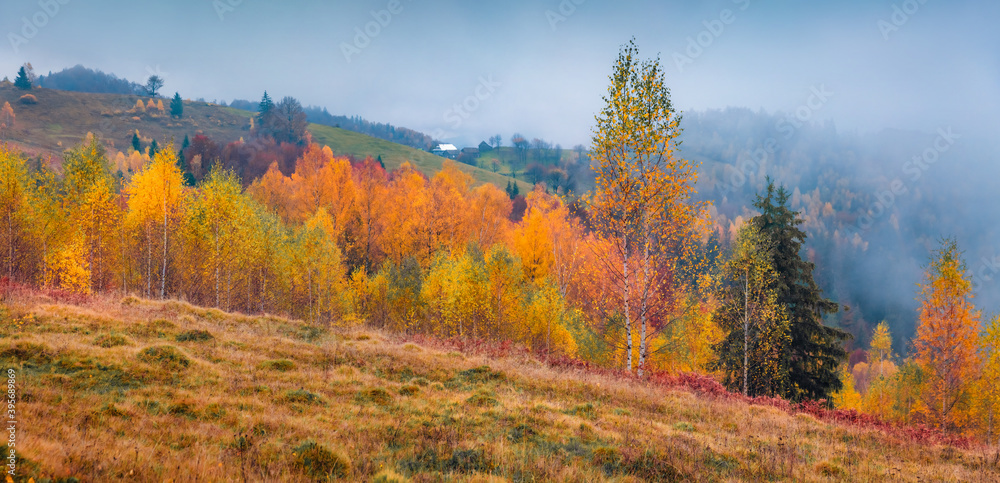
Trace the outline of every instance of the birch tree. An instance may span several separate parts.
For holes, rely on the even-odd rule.
[[[612,73],[604,107],[597,116],[591,152],[596,162],[596,187],[588,202],[595,228],[608,243],[594,246],[609,247],[596,253],[617,291],[608,320],[621,320],[624,330],[625,368],[642,376],[649,351],[648,342],[676,316],[677,300],[678,262],[690,253],[699,219],[703,218],[702,206],[690,200],[697,179],[696,166],[678,156],[681,116],[675,112],[659,59],[640,60],[635,42],[631,40],[620,52]],[[638,363],[633,363],[635,342],[638,342]]]

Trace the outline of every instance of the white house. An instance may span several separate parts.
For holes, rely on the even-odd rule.
[[[430,150],[431,153],[436,155],[453,159],[457,158],[460,151],[455,145],[447,143],[439,143]]]

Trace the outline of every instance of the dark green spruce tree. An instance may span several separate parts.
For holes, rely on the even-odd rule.
[[[271,123],[271,119],[274,113],[275,104],[265,90],[258,107],[258,112],[256,116],[256,129],[262,133],[268,133],[268,127]]]
[[[179,151],[177,155],[177,165],[181,172],[183,177],[184,183],[187,186],[193,186],[196,184],[196,180],[190,170],[190,167],[186,159],[184,152],[190,145],[189,137],[186,134]]]
[[[807,234],[798,227],[803,222],[798,217],[799,213],[788,208],[789,193],[783,187],[775,188],[773,181],[769,179],[765,195],[758,194],[754,206],[762,213],[754,218],[756,224],[771,243],[772,265],[777,277],[776,291],[778,304],[784,308],[788,322],[790,340],[782,355],[781,364],[787,368],[788,386],[785,397],[793,401],[830,399],[830,394],[842,388],[837,369],[847,355],[842,343],[851,337],[848,333],[833,327],[824,326],[822,322],[824,314],[837,312],[840,305],[823,297],[813,277],[814,264],[803,259],[800,253]]]
[[[132,146],[134,150],[141,153],[142,151],[141,141],[136,131],[133,133],[132,142]]]
[[[171,116],[178,118],[181,118],[183,115],[183,102],[179,94],[175,92],[175,96],[171,99],[170,106]]]
[[[30,79],[24,66],[22,66],[19,70],[14,82],[15,87],[22,90],[30,90],[32,87],[32,83]]]

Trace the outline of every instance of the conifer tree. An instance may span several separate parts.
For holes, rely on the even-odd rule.
[[[274,111],[274,103],[273,101],[266,91],[265,91],[259,104],[258,109],[258,113],[256,117],[258,127],[262,126],[267,119]]]
[[[19,70],[14,82],[15,87],[22,90],[30,90],[32,87],[32,83],[28,75],[24,66],[22,66]]]
[[[183,101],[179,95],[180,94],[176,92],[170,103],[170,111],[172,117],[181,118],[183,115]]]
[[[786,349],[789,337],[787,315],[777,301],[778,276],[772,265],[773,249],[772,243],[751,220],[741,228],[729,259],[723,270],[723,281],[718,295],[722,305],[715,313],[714,319],[725,335],[716,347],[718,358],[712,367],[722,373],[726,386],[751,396],[784,394],[787,388],[788,375],[785,367],[780,365],[782,352]]]
[[[842,387],[837,368],[847,355],[842,343],[851,336],[840,329],[825,326],[822,321],[824,314],[837,312],[840,305],[823,297],[813,278],[814,264],[802,259],[800,253],[807,234],[797,226],[804,222],[787,206],[790,194],[782,187],[776,188],[769,178],[765,194],[758,195],[754,205],[762,213],[753,219],[773,245],[772,264],[778,276],[777,301],[787,312],[791,339],[780,355],[782,366],[786,368],[789,384],[784,396],[794,401],[828,399],[830,394]]]
[[[196,180],[191,172],[189,164],[184,153],[184,152],[190,145],[189,137],[186,134],[180,149],[177,154],[177,167],[181,170],[184,180],[184,185],[189,186],[193,186],[196,184]]]

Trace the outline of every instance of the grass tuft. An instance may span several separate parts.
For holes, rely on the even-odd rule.
[[[276,360],[270,360],[264,361],[258,364],[257,368],[263,370],[271,370],[279,372],[287,372],[295,369],[296,367],[295,363],[287,359],[278,359]]]
[[[128,295],[120,300],[121,305],[126,306],[133,306],[138,305],[142,302],[140,299],[132,295]]]
[[[294,449],[293,454],[295,463],[305,475],[315,480],[320,481],[336,478],[347,478],[351,471],[351,464],[347,457],[342,454],[333,452],[324,446],[311,441],[306,441]]]
[[[118,346],[128,345],[128,341],[124,336],[117,334],[103,334],[94,339],[94,345],[104,348],[110,348]]]
[[[291,403],[297,403],[315,405],[322,405],[324,402],[321,396],[303,389],[294,390],[285,391],[284,400]]]
[[[407,483],[409,480],[405,477],[398,474],[391,470],[382,470],[373,477],[372,483]]]
[[[508,434],[508,439],[515,443],[520,443],[533,438],[537,433],[530,425],[524,424],[519,424],[510,430]]]
[[[6,347],[0,351],[0,359],[12,360],[14,363],[23,362],[32,362],[42,364],[50,362],[52,359],[50,349],[44,345],[31,342],[21,341],[13,345]]]
[[[835,463],[828,461],[824,461],[816,464],[816,471],[820,474],[827,477],[840,479],[844,478],[848,475],[843,468]]]
[[[383,388],[378,387],[360,391],[356,398],[360,402],[370,402],[381,406],[385,406],[391,404],[393,400],[393,398],[391,394]]]
[[[587,419],[591,420],[596,419],[597,415],[596,409],[593,404],[588,402],[583,404],[577,405],[563,412],[566,414],[576,416]]]
[[[175,347],[166,345],[160,346],[152,346],[142,350],[137,356],[140,361],[172,371],[177,371],[188,368],[190,364],[189,359]]]
[[[200,342],[213,340],[214,336],[206,330],[188,330],[179,334],[174,338],[178,342]]]
[[[504,376],[502,373],[494,371],[488,366],[485,365],[459,372],[458,376],[467,382],[475,384],[481,384],[498,381],[504,381]]]
[[[466,399],[467,404],[479,407],[487,407],[499,404],[498,400],[495,398],[493,393],[488,391],[479,391]]]
[[[197,413],[192,405],[187,402],[178,402],[167,407],[166,414],[182,417],[189,419],[194,419],[197,417]]]

